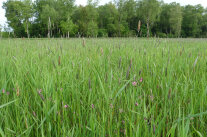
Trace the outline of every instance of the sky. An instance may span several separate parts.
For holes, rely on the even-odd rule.
[[[180,3],[182,6],[190,4],[191,5],[195,5],[200,4],[206,8],[207,6],[207,0],[164,0],[165,3],[169,3],[174,2]],[[5,10],[2,8],[3,4],[3,2],[8,1],[6,0],[0,0],[0,25],[4,26],[4,24],[6,24]],[[78,5],[82,4],[80,5],[85,5],[87,4],[87,0],[76,0],[76,4]],[[111,1],[112,0],[99,0],[99,5],[102,5]]]

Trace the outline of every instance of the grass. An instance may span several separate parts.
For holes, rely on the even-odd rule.
[[[45,136],[49,137],[60,136],[64,137],[77,136],[86,136],[90,137],[97,136],[108,136],[112,137],[117,136],[135,136],[139,137],[148,136],[192,137],[197,136],[207,136],[207,56],[207,44],[206,39],[142,39],[128,38],[124,39],[85,39],[85,47],[82,46],[82,39],[33,39],[29,40],[25,39],[0,39],[0,135],[3,137],[24,136],[28,137],[35,136]],[[142,83],[139,79],[143,79]]]

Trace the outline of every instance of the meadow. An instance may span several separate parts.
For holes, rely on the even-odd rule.
[[[94,137],[113,137],[117,136],[140,137],[188,137],[207,136],[207,39],[163,39],[153,38],[149,39],[139,38],[112,38],[92,39],[79,39],[0,39],[0,136],[5,137],[35,137],[39,136],[46,137],[79,137],[83,136]]]

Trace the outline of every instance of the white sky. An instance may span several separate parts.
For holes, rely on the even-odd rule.
[[[189,4],[194,5],[200,4],[205,7],[207,7],[207,0],[164,0],[165,3],[169,3],[174,2],[180,3],[181,5],[185,5]],[[2,9],[3,3],[4,2],[8,0],[0,0],[0,23],[2,26],[6,23],[5,12],[3,8]],[[82,4],[80,5],[86,5],[87,1],[88,0],[76,0],[76,4],[78,5]],[[99,5],[102,5],[111,1],[112,0],[99,0]]]

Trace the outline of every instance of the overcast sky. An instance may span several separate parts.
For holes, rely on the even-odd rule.
[[[205,7],[207,7],[207,0],[164,0],[165,3],[169,3],[174,2],[180,3],[182,5],[189,5],[187,4],[195,5],[200,4]],[[5,13],[4,9],[2,9],[3,2],[8,1],[6,0],[0,0],[0,24],[3,26],[6,22]],[[87,1],[88,0],[76,0],[76,4],[78,5],[82,4],[80,5],[86,5]],[[102,5],[106,3],[112,1],[110,0],[99,0],[99,4]]]

